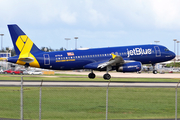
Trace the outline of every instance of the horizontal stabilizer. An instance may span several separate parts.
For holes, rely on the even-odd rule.
[[[20,58],[17,60],[22,61],[28,63],[30,63],[34,61],[34,58],[30,57],[22,58],[24,57]]]
[[[0,61],[7,61],[7,58],[0,58]]]

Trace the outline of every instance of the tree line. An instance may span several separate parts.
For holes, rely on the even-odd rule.
[[[174,62],[172,62],[167,64],[166,63],[166,67],[174,67]],[[175,62],[175,67],[180,67],[180,62]]]
[[[66,49],[62,47],[58,49],[53,49],[50,47],[41,47],[41,49],[40,50],[48,52],[59,51],[65,51]],[[6,53],[9,52],[7,53],[11,52],[11,56],[15,56],[16,54],[15,50],[13,47],[11,51],[9,48],[10,47],[5,47],[4,49],[3,47],[1,51],[0,49],[0,52]]]

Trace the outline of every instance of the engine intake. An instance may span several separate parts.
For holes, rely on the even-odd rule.
[[[141,70],[142,69],[142,65],[141,62],[129,62],[131,63],[126,63],[121,66],[118,66],[116,69],[117,72],[136,72]]]

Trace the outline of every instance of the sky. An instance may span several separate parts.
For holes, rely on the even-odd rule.
[[[72,39],[68,41],[68,49],[75,49],[75,41],[74,37],[78,37],[77,43],[77,47],[90,48],[108,47],[119,46],[137,45],[144,44],[155,44],[154,40],[155,41],[161,41],[157,44],[164,45],[174,52],[174,43],[173,39],[180,40],[180,0],[0,0],[0,34],[4,34],[3,39],[3,47],[13,47],[12,43],[7,26],[9,24],[17,24],[29,37],[39,48],[44,47],[50,47],[54,49],[58,49],[62,47],[67,48],[67,42],[64,38],[68,38]]]

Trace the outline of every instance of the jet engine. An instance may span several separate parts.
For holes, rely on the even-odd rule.
[[[142,69],[142,65],[141,62],[128,62],[130,63],[126,63],[121,66],[118,66],[116,69],[117,72],[136,72],[141,70]]]

